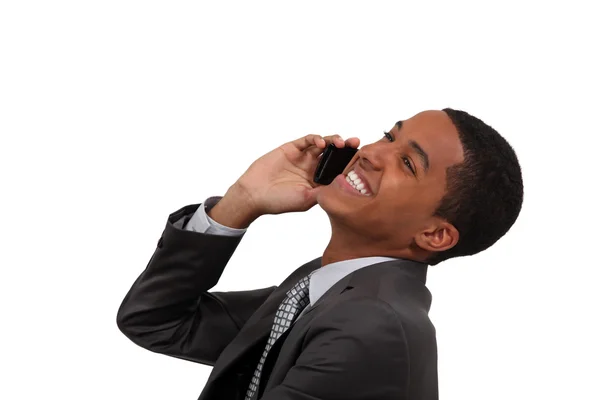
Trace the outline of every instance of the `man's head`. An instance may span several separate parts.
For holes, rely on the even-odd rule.
[[[363,195],[339,179],[321,190],[317,200],[330,217],[334,238],[347,244],[355,256],[379,255],[406,258],[436,264],[448,258],[475,254],[489,247],[505,234],[515,221],[520,211],[523,197],[523,187],[520,167],[513,149],[495,130],[478,119],[462,111],[446,109],[442,111],[425,111],[397,124],[377,142],[361,147],[344,172],[355,171],[371,195]]]

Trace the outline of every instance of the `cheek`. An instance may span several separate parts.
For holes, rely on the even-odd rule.
[[[386,191],[379,200],[375,212],[379,211],[380,217],[384,222],[386,219],[407,221],[412,220],[416,221],[431,216],[437,205],[438,191],[433,188],[429,185],[425,185],[421,183],[414,183],[404,181],[395,185],[392,190]]]

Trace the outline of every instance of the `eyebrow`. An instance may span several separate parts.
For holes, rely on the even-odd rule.
[[[409,139],[409,144],[415,151],[418,154],[422,161],[424,168],[426,173],[429,169],[429,159],[428,155],[422,148],[419,144],[414,141],[410,140]]]
[[[416,153],[417,153],[421,160],[425,171],[426,173],[429,169],[429,159],[428,155],[418,143],[412,140],[409,140],[409,144]],[[404,121],[399,121],[395,124],[399,132],[402,127]]]

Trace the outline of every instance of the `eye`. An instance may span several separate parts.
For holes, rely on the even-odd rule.
[[[416,177],[416,171],[413,167],[409,158],[405,157],[402,157],[402,160],[407,167],[408,167],[412,174]],[[391,142],[395,141],[394,140],[393,136],[388,132],[384,131],[384,136]]]
[[[413,174],[414,175],[416,176],[416,173],[409,159],[405,157],[402,157],[402,159],[404,163],[410,170]]]

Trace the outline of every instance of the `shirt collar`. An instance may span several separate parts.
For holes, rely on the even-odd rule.
[[[374,256],[372,257],[365,257],[354,259],[340,261],[328,264],[318,269],[310,276],[309,293],[310,304],[314,305],[319,298],[336,283],[349,274],[357,270],[367,266],[386,261],[396,260],[398,258]]]

